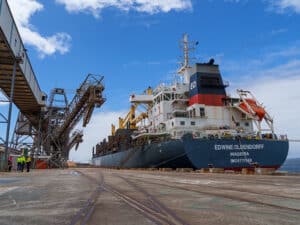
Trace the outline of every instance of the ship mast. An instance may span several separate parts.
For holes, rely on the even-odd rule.
[[[184,34],[181,42],[183,51],[183,54],[184,58],[182,63],[180,64],[182,65],[180,69],[176,72],[180,75],[184,77],[184,83],[188,84],[190,81],[190,76],[189,69],[191,68],[189,64],[189,58],[190,60],[189,53],[190,51],[196,49],[193,47],[191,47],[188,39],[188,34]],[[197,41],[196,43],[193,45],[197,45]]]
[[[183,67],[186,68],[189,66],[189,53],[188,40],[188,36],[189,35],[185,34],[183,39],[184,49],[183,47],[184,53],[184,63]]]

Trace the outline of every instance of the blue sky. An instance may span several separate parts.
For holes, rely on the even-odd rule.
[[[288,134],[291,138],[300,139],[299,125],[300,109],[300,91],[298,87],[300,83],[300,0],[294,0],[174,0],[159,1],[149,0],[8,0],[11,6],[42,90],[48,94],[53,87],[64,87],[72,95],[87,73],[103,74],[105,78],[107,102],[104,107],[97,111],[92,124],[86,130],[86,142],[74,156],[75,160],[87,159],[92,145],[109,133],[109,125],[114,118],[129,108],[128,97],[133,92],[140,92],[150,85],[154,86],[162,82],[170,82],[177,68],[180,54],[178,46],[179,40],[185,32],[190,34],[191,39],[199,41],[199,46],[193,55],[199,60],[207,61],[210,57],[214,57],[221,68],[223,76],[231,83],[230,93],[238,87],[252,90],[264,103],[275,118],[275,126],[279,132]],[[300,146],[293,143],[290,157],[300,156]],[[95,130],[99,130],[99,134],[95,135]]]

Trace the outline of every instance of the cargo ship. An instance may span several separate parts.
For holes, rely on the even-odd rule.
[[[232,97],[226,93],[226,88],[230,85],[222,79],[218,64],[217,66],[212,58],[206,63],[196,63],[191,67],[189,63],[190,59],[189,54],[195,43],[187,41],[189,36],[185,34],[182,41],[183,61],[177,72],[180,79],[170,85],[161,84],[153,90],[150,86],[143,94],[134,94],[130,96],[131,107],[129,113],[123,118],[119,118],[119,127],[112,125],[112,134],[96,145],[93,149],[92,163],[97,166],[120,168],[192,168],[196,169],[219,168],[226,170],[236,170],[262,168],[278,169],[285,161],[288,153],[289,143],[286,135],[277,135],[274,131],[273,120],[265,108],[250,91],[238,89],[236,97]],[[141,113],[137,114],[141,109],[145,109]]]

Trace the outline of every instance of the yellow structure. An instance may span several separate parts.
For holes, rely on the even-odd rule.
[[[116,131],[115,125],[113,123],[111,126],[111,132],[112,136],[114,136]]]
[[[119,129],[137,129],[137,124],[143,120],[147,118],[148,118],[148,114],[144,112],[139,115],[136,118],[136,109],[138,106],[138,104],[132,104],[130,110],[128,113],[124,118],[119,117]],[[113,136],[114,136],[116,132],[116,128],[115,125],[112,124],[111,128],[111,132]]]
[[[149,108],[149,104],[151,103],[147,103],[143,102],[144,103],[139,102],[140,103],[136,102],[131,105],[130,110],[127,115],[123,118],[119,117],[119,129],[137,129],[137,124],[147,118],[148,118],[148,114],[146,112],[142,112],[140,115],[136,116],[136,110],[139,105],[145,103]],[[152,95],[153,91],[151,87],[148,87],[145,91],[146,94],[148,95]],[[112,136],[114,136],[116,132],[116,127],[112,123],[111,128],[111,132]]]
[[[132,104],[130,110],[124,119],[120,117],[119,118],[119,129],[126,129],[124,128],[131,129],[136,129],[136,123],[134,122],[135,118],[135,112],[138,105],[137,104],[133,104],[133,106]]]

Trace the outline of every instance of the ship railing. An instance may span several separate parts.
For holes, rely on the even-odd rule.
[[[199,131],[193,132],[193,136],[194,138],[207,139],[226,139],[241,140],[239,139],[248,140],[253,140],[262,139],[256,135],[257,134],[251,132],[249,133],[239,133],[233,130],[229,130],[231,129],[227,130],[222,130],[208,133],[203,131]]]
[[[186,112],[186,107],[183,105],[174,105],[172,108],[173,111],[179,111],[177,110],[182,111]]]
[[[173,105],[181,105],[186,108],[189,101],[189,99],[187,98],[175,98],[177,99],[173,99],[171,103]]]
[[[162,83],[156,87],[153,92],[153,95],[155,95],[163,91],[171,91],[172,89],[165,84],[163,83]]]
[[[283,134],[279,135],[279,140],[288,140],[288,138],[286,134]]]
[[[270,134],[270,136],[265,136],[261,137],[254,133],[240,133],[232,132],[228,130],[229,131],[224,131],[220,133],[218,132],[207,133],[202,131],[191,132],[187,131],[176,132],[176,137],[179,137],[187,133],[192,133],[194,138],[201,139],[223,139],[244,140],[288,140],[287,135],[279,135],[278,139],[275,135],[275,137]]]
[[[189,118],[194,119],[206,119],[209,117],[206,115],[202,116],[189,116]]]

